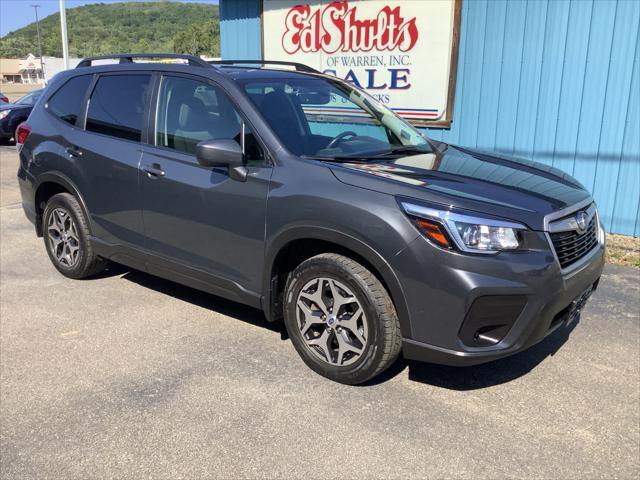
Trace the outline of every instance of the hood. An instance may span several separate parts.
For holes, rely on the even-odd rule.
[[[422,154],[362,163],[331,163],[331,168],[337,179],[344,183],[395,195],[414,198],[448,207],[453,206],[463,209],[519,221],[536,230],[543,230],[543,216],[568,207],[591,197],[582,185],[570,176],[555,168],[535,162],[507,157],[434,142],[434,153]]]

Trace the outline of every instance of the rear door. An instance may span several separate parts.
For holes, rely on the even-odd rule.
[[[90,94],[82,134],[74,136],[74,144],[67,151],[78,162],[82,162],[85,176],[83,192],[87,206],[93,221],[93,234],[102,240],[120,249],[120,254],[129,256],[128,252],[135,257],[137,253],[144,248],[144,236],[142,220],[142,204],[139,183],[139,164],[142,153],[141,137],[149,103],[152,75],[144,72],[105,74],[97,76]]]
[[[264,256],[266,202],[272,168],[265,159],[265,150],[228,96],[219,86],[199,77],[164,75],[159,84],[155,108],[151,113],[152,129],[140,163],[143,200],[143,214],[147,249],[151,254],[148,269],[154,273],[174,278],[177,272],[184,283],[258,306]],[[204,140],[230,138],[243,145],[248,176],[244,182],[231,179],[226,168],[212,168],[199,165],[195,155],[197,143]]]

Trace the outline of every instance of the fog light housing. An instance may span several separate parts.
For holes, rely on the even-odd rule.
[[[509,332],[526,305],[527,299],[526,295],[491,295],[478,297],[473,303],[469,309],[458,334],[459,339],[467,346],[476,347],[485,347],[498,344]]]

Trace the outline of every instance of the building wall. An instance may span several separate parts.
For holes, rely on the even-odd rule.
[[[65,70],[64,62],[64,58],[57,57],[43,56],[43,60],[45,68],[45,79],[47,83],[58,73]],[[71,69],[76,67],[81,60],[80,58],[75,58],[73,57],[68,59],[69,61],[69,68]]]
[[[428,134],[433,138],[465,146],[499,151],[555,166],[573,175],[593,193],[608,232],[640,236],[640,1],[630,0],[463,0],[456,96],[452,128],[448,129],[429,129]],[[223,58],[261,58],[260,0],[221,0],[221,45]]]
[[[261,30],[261,23],[260,18],[262,6],[262,0],[221,0],[219,8],[221,22],[220,31],[221,55],[223,59],[262,59]]]

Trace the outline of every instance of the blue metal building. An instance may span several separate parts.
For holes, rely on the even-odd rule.
[[[508,153],[552,165],[572,174],[592,192],[597,201],[607,232],[639,236],[640,230],[640,0],[463,0],[453,123],[450,129],[429,129],[428,134],[433,138],[465,146]],[[220,0],[222,58],[261,58],[261,22],[262,0]]]

